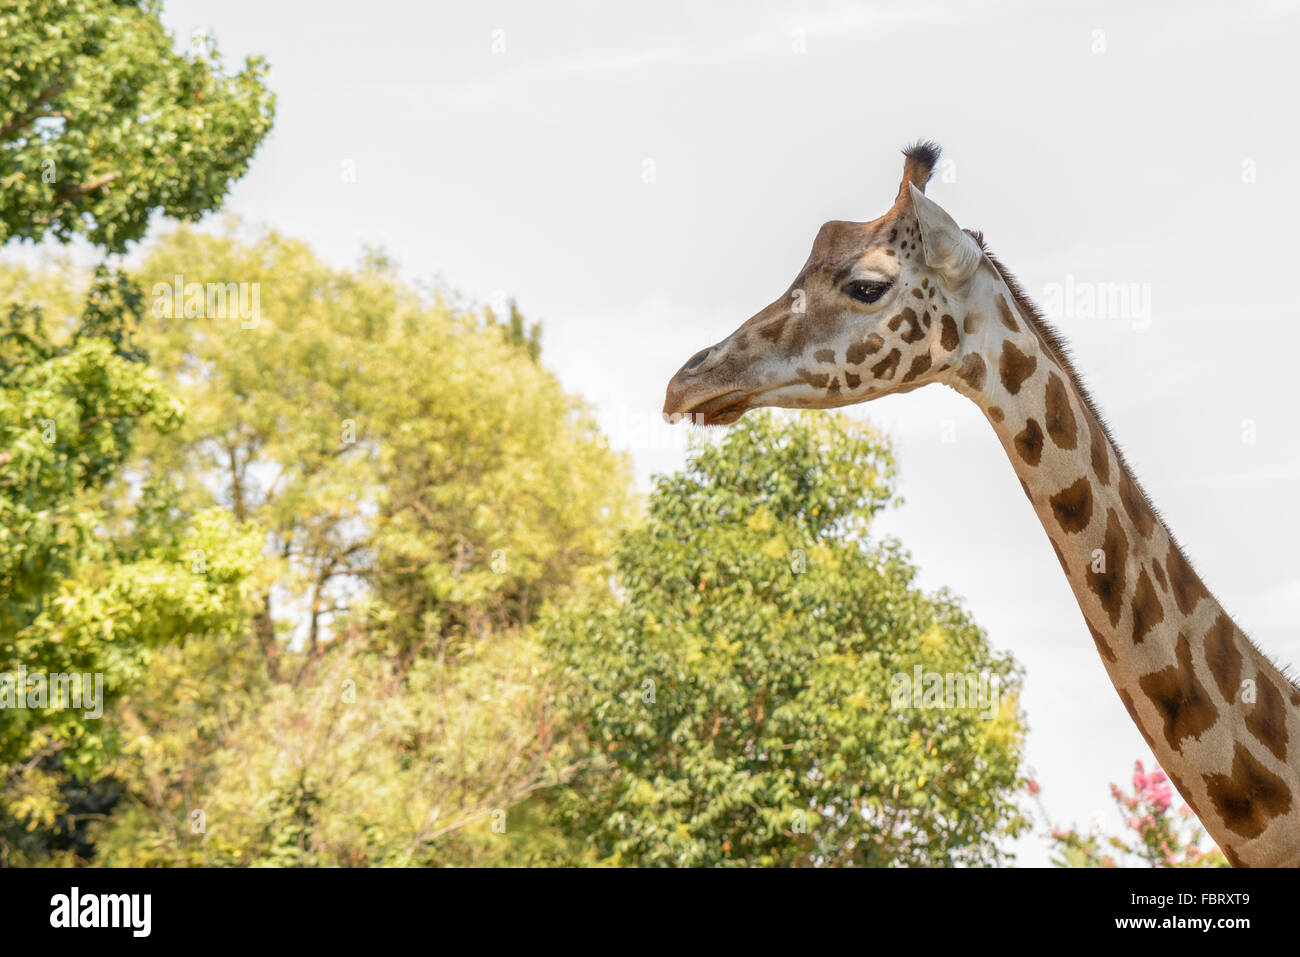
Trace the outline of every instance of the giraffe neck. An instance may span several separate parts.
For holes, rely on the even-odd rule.
[[[965,321],[967,336],[950,384],[979,404],[994,429],[1058,557],[1109,676],[1130,715],[1166,773],[1232,863],[1257,866],[1300,865],[1300,692],[1245,636],[1201,581],[1147,500],[1079,388],[1064,359],[1036,321],[1024,313],[999,273],[996,280],[985,278],[987,309],[972,310]]]

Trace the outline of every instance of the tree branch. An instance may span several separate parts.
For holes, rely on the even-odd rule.
[[[24,112],[15,115],[0,127],[0,141],[8,140],[16,133],[24,128],[44,113],[43,109],[48,102],[66,90],[72,84],[64,81],[71,68],[67,66],[51,83],[29,106]]]

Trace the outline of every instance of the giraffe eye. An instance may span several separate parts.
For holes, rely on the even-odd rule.
[[[880,281],[857,280],[847,284],[844,288],[844,292],[855,300],[867,304],[875,303],[888,291],[893,283]]]

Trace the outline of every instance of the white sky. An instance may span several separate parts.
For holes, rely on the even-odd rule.
[[[872,220],[890,206],[899,181],[902,146],[920,136],[938,139],[953,165],[928,191],[965,226],[983,229],[993,249],[1041,304],[1051,284],[1122,282],[1150,291],[1151,321],[1068,317],[1059,323],[1139,477],[1212,588],[1266,651],[1300,664],[1299,388],[1286,360],[1295,356],[1300,308],[1289,282],[1299,254],[1295,52],[1300,3],[1274,0],[1210,4],[1059,3],[501,3],[452,4],[167,0],[165,19],[178,34],[210,28],[228,57],[266,54],[280,105],[274,131],[226,208],[304,239],[330,260],[354,264],[363,243],[382,243],[410,278],[439,276],[474,300],[509,294],[545,326],[544,361],[596,407],[614,442],[634,455],[640,481],[681,464],[685,429],[668,430],[658,418],[668,377],[695,351],[718,340],[787,288],[825,219]],[[906,504],[878,524],[910,548],[926,588],[951,587],[997,644],[1027,666],[1028,757],[1056,823],[1085,825],[1096,816],[1117,828],[1107,782],[1128,782],[1134,759],[1152,760],[1109,683],[1051,550],[987,422],[959,395],[938,386],[856,408],[895,440]],[[1046,863],[1045,837],[1019,843],[1021,864]]]

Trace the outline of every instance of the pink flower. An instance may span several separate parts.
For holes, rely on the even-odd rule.
[[[1037,781],[1033,780],[1029,780],[1027,787],[1028,793],[1031,795],[1035,795],[1040,794],[1041,788]]]

